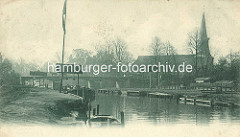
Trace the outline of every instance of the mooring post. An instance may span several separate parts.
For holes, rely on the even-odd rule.
[[[34,81],[35,79],[35,77],[34,76],[32,80],[34,80],[32,82],[34,83],[32,84],[34,88],[35,85]]]
[[[125,125],[124,120],[124,113],[125,112],[121,111],[121,125],[124,126]]]
[[[45,84],[45,79],[43,77],[43,85],[46,85]],[[44,87],[45,87],[46,86],[44,86]]]
[[[214,101],[211,97],[211,99],[210,103],[211,107],[214,105]]]
[[[79,96],[79,87],[80,89],[79,84],[79,72],[77,75],[77,96]]]
[[[99,115],[99,109],[100,105],[98,103],[97,108],[97,115]]]
[[[180,96],[178,95],[176,95],[176,100],[177,104],[179,104]]]
[[[89,108],[89,120],[91,116],[91,106],[90,101],[88,106],[89,106],[88,110]]]
[[[196,105],[196,98],[194,98],[194,105]]]
[[[20,75],[20,84],[23,85],[22,78]],[[1,87],[1,83],[0,85]]]
[[[93,116],[97,115],[96,114],[96,108],[93,108]]]
[[[184,101],[185,105],[186,104],[187,98],[185,96]]]
[[[84,100],[85,98],[85,87],[83,87],[82,90],[82,96]]]
[[[91,105],[90,100],[89,98],[88,103],[89,114],[89,118],[90,120],[91,112],[91,107],[92,109]]]

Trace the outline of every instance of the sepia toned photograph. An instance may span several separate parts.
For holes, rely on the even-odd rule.
[[[240,7],[240,1],[232,0],[98,0],[0,0],[0,7],[0,137],[112,137],[222,137],[240,137]]]

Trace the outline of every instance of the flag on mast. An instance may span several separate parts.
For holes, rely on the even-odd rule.
[[[64,34],[63,35],[63,41],[62,56],[62,66],[64,62],[64,52],[65,44],[65,40],[66,28],[65,30],[66,22],[66,8],[67,0],[65,0],[64,3],[62,14],[62,26]],[[61,70],[62,70],[61,78],[60,89],[60,94],[62,92],[63,80],[63,66]]]
[[[66,16],[66,8],[67,0],[65,0],[64,3],[64,5],[62,15],[62,27],[65,35],[66,30],[65,32],[65,30]]]

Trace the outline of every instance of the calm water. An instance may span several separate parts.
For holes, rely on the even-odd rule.
[[[154,98],[146,97],[136,97],[132,96],[122,95],[121,96],[117,95],[97,94],[95,99],[92,103],[93,108],[100,104],[100,114],[107,114],[112,115],[120,119],[119,111],[125,111],[125,125],[138,124],[150,124],[157,125],[186,124],[203,125],[220,124],[224,125],[231,124],[235,124],[240,125],[240,108],[218,107],[202,106],[198,106],[200,105],[195,106],[191,104],[177,103],[176,99],[169,100],[171,99]]]

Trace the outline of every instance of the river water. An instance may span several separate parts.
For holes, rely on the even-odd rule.
[[[223,107],[217,106],[212,107],[205,105],[200,105],[186,104],[179,102],[175,99],[154,98],[145,96],[146,97],[140,97],[123,95],[116,95],[108,94],[96,93],[95,99],[91,103],[92,108],[96,108],[98,103],[100,106],[100,114],[111,115],[117,118],[120,122],[120,111],[123,111],[125,115],[125,126],[134,127],[131,125],[163,125],[161,126],[170,125],[179,125],[183,124],[200,125],[224,125],[222,126],[235,125],[240,126],[240,108]],[[62,102],[55,104],[53,98],[67,97],[71,95],[61,94],[56,91],[46,91],[43,88],[42,91],[28,92],[13,92],[18,94],[3,95],[0,100],[0,124],[6,123],[13,124],[11,123],[20,124],[26,124],[30,123],[38,125],[43,124],[68,125],[74,125],[85,126],[85,122],[81,119],[76,119],[73,115],[67,114],[71,112],[70,111],[65,115],[61,115],[57,108],[61,108],[65,111],[66,107],[64,107]]]
[[[143,125],[147,124],[156,125],[163,125],[182,124],[205,125],[217,124],[224,125],[233,124],[240,125],[240,108],[236,108],[224,107],[216,106],[212,107],[205,105],[198,105],[194,106],[193,104],[178,103],[176,99],[152,98],[150,97],[139,97],[123,95],[118,95],[100,94],[96,94],[95,100],[91,104],[94,109],[99,103],[100,107],[100,114],[111,115],[119,119],[120,119],[119,111],[123,111],[125,114],[125,125]]]

